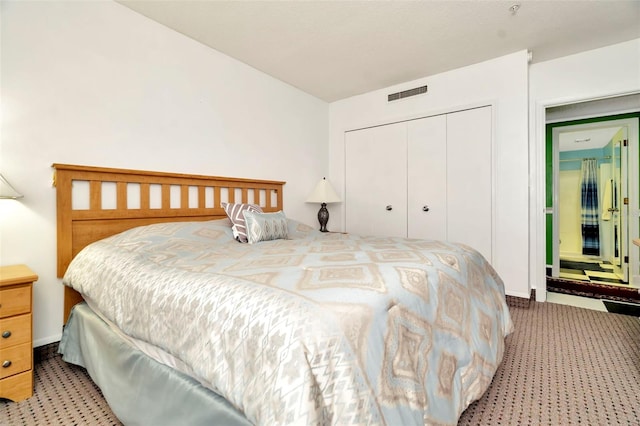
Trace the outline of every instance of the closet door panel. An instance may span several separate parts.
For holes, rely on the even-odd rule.
[[[361,235],[394,236],[406,236],[407,230],[406,162],[407,158],[406,131],[406,123],[398,123],[346,133],[345,149],[346,167],[345,174],[346,230],[350,233]]]
[[[491,106],[453,113],[447,115],[447,189],[448,211],[447,232],[449,241],[461,242],[476,249],[490,261],[492,260],[492,115]]]
[[[447,165],[446,158],[447,148],[446,115],[438,115],[408,122],[408,237],[413,238],[447,240],[447,235]]]

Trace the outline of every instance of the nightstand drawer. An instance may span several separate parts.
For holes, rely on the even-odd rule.
[[[27,314],[3,319],[0,319],[0,349],[8,348],[8,347],[31,342],[31,314]]]
[[[33,350],[30,343],[20,345],[9,347],[11,348],[0,349],[0,379],[32,369],[32,354]]]
[[[0,318],[31,312],[31,285],[22,285],[0,290]]]
[[[33,376],[31,371],[20,373],[0,380],[0,398],[7,398],[16,401],[20,401],[32,396],[33,392]]]

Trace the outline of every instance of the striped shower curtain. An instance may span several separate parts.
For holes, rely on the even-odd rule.
[[[599,216],[598,207],[598,189],[597,160],[593,158],[583,159],[581,171],[582,175],[581,194],[581,214],[582,236],[582,254],[589,255],[600,256],[600,251],[599,224],[598,220]]]

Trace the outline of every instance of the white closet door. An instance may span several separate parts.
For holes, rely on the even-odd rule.
[[[447,198],[448,202],[447,229],[448,240],[461,242],[474,248],[484,255],[487,260],[492,261],[492,116],[491,107],[484,107],[470,110],[447,114]]]
[[[447,140],[445,115],[438,115],[408,122],[408,237],[413,238],[447,240],[447,180],[446,154]]]
[[[407,158],[406,123],[398,123],[346,133],[345,148],[346,167],[345,174],[345,199],[346,219],[345,228],[347,232],[359,235],[398,236],[407,236],[407,192],[406,188],[407,180],[406,174]]]

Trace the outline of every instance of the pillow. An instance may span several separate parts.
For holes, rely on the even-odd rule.
[[[246,222],[246,226],[248,242],[252,244],[262,241],[281,239],[288,239],[288,222],[283,210],[276,213],[257,213],[252,211],[246,210],[244,214]]]
[[[260,206],[255,204],[227,203],[222,202],[221,205],[227,215],[233,224],[232,227],[233,235],[236,240],[242,243],[248,242],[246,230],[244,213],[247,211],[262,213],[263,212]]]

